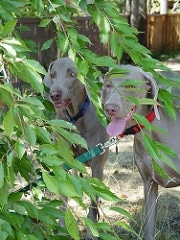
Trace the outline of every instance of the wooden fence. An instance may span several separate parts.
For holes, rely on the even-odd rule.
[[[177,51],[180,47],[180,14],[167,14],[165,15],[148,15],[146,20],[147,24],[147,30],[146,34],[139,34],[139,38],[142,43],[149,49],[154,53],[160,53],[165,50],[172,51]],[[32,40],[36,42],[38,48],[38,52],[33,54],[33,55],[43,66],[47,68],[48,64],[57,57],[57,50],[55,44],[49,50],[45,51],[40,51],[42,44],[47,40],[55,37],[55,26],[52,25],[46,28],[42,28],[38,26],[40,20],[36,18],[27,18],[25,19],[19,19],[19,24],[20,26],[24,25],[29,27],[29,31],[19,31],[22,38],[26,40]],[[110,55],[110,48],[108,44],[104,45],[100,42],[99,37],[99,31],[97,26],[91,22],[90,17],[80,17],[76,19],[76,25],[80,32],[88,37],[93,44],[88,47],[96,53],[101,56],[106,55]],[[139,28],[141,28],[141,25],[145,23],[139,20]]]
[[[151,52],[156,53],[160,53],[166,50],[167,51],[176,51],[180,49],[180,14],[178,14],[172,13],[174,14],[156,15],[148,15],[147,18],[147,48],[151,50]]]
[[[173,51],[177,51],[180,47],[180,14],[169,14],[165,15],[148,15],[146,21],[146,22],[139,17],[139,29],[144,29],[146,23],[147,21],[147,32],[144,34],[139,34],[138,39],[139,37],[140,42],[150,49],[152,53],[160,53],[166,50]],[[18,23],[19,27],[27,26],[30,29],[27,31],[19,30],[21,37],[26,41],[32,41],[36,42],[37,46],[37,50],[30,55],[37,60],[47,69],[50,62],[57,58],[57,49],[55,44],[52,45],[51,48],[45,51],[40,51],[43,43],[47,40],[55,37],[55,27],[54,25],[44,28],[39,27],[39,19],[35,18],[26,18],[22,19],[19,19]],[[76,25],[80,33],[86,35],[90,40],[92,44],[88,46],[91,50],[101,56],[106,55],[110,55],[111,51],[110,50],[109,44],[104,45],[100,42],[99,37],[99,31],[97,26],[93,23],[91,21],[90,17],[80,17],[76,19]],[[23,91],[24,87],[24,82],[22,82],[17,78],[10,79],[14,86],[18,88]],[[130,18],[126,17],[127,21]]]

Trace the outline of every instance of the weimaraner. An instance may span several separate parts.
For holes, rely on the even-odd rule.
[[[180,113],[176,111],[176,121],[175,121],[167,115],[166,111],[161,105],[158,109],[157,105],[136,105],[132,101],[128,100],[127,96],[135,97],[136,99],[149,98],[159,101],[157,100],[158,90],[158,86],[151,73],[145,72],[138,67],[130,65],[120,65],[120,68],[124,69],[125,73],[116,77],[112,76],[112,78],[107,76],[104,81],[102,93],[102,102],[105,113],[112,119],[107,127],[107,131],[110,136],[122,136],[131,132],[134,136],[134,144],[133,148],[134,158],[144,184],[144,191],[146,211],[146,219],[145,240],[153,240],[155,236],[155,231],[158,195],[158,185],[168,188],[180,185]],[[165,178],[158,174],[153,167],[151,158],[145,148],[143,140],[143,133],[148,133],[146,129],[136,123],[133,117],[133,113],[139,113],[145,117],[150,116],[152,125],[163,128],[169,133],[167,134],[162,133],[153,130],[151,133],[152,140],[159,142],[171,147],[177,153],[177,157],[172,158],[171,160],[176,167],[177,172],[160,159],[156,160],[169,177]],[[138,86],[132,81],[129,82],[129,86],[125,84],[129,80],[133,80],[133,79],[141,81]]]
[[[56,60],[50,64],[48,72],[44,79],[44,85],[50,88],[49,96],[51,101],[54,105],[56,112],[56,117],[59,119],[63,119],[69,121],[75,125],[79,131],[81,135],[86,141],[89,149],[94,148],[98,143],[103,143],[109,139],[108,135],[106,132],[106,130],[97,119],[96,110],[95,106],[90,101],[84,85],[77,79],[77,70],[74,65],[74,62],[69,58],[67,57]],[[104,165],[108,155],[108,149],[105,153],[94,158],[86,163],[87,166],[91,167],[92,173],[92,177],[103,179],[103,171]],[[97,203],[91,200],[91,204],[89,210],[88,216],[92,221],[97,222],[99,216],[97,207]],[[74,149],[74,155],[76,157],[84,153],[86,150],[79,146]],[[87,233],[86,239],[92,239]]]

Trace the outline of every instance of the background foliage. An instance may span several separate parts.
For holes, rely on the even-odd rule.
[[[64,200],[60,198],[61,194],[75,200],[85,211],[87,207],[83,202],[83,197],[87,195],[94,199],[96,195],[106,200],[114,202],[121,201],[101,181],[91,178],[82,164],[73,160],[73,156],[65,139],[74,144],[78,143],[87,149],[86,142],[78,134],[74,126],[62,120],[48,119],[46,110],[53,112],[51,104],[44,100],[43,94],[44,88],[42,82],[43,76],[46,72],[39,62],[33,59],[29,55],[34,48],[33,44],[27,46],[18,33],[16,26],[18,17],[33,13],[42,18],[40,26],[46,28],[52,21],[56,26],[56,35],[43,44],[42,50],[47,50],[55,42],[62,57],[67,55],[73,59],[78,69],[79,79],[88,86],[93,102],[96,106],[102,123],[106,124],[106,120],[101,111],[99,96],[101,85],[97,80],[101,73],[98,67],[116,68],[124,53],[128,55],[135,64],[141,66],[146,71],[150,71],[162,84],[166,83],[170,86],[178,84],[175,78],[170,82],[156,73],[155,69],[166,69],[160,62],[152,58],[150,52],[143,46],[139,44],[136,36],[137,30],[129,26],[125,19],[121,17],[112,2],[98,0],[88,3],[84,0],[78,1],[74,0],[69,4],[62,0],[40,0],[27,1],[19,0],[15,1],[1,0],[0,9],[0,67],[1,73],[7,73],[7,79],[11,74],[32,85],[33,91],[28,89],[23,93],[16,89],[7,81],[0,85],[0,96],[7,109],[2,115],[0,142],[0,231],[1,239],[57,239],[57,231],[64,232],[64,239],[80,239],[79,221],[84,227],[89,226],[94,236],[99,236],[103,239],[116,239],[121,238],[114,232],[114,226],[118,225],[127,229],[137,235],[130,227],[121,222],[113,223],[107,221],[94,224],[87,217],[78,216],[69,206],[64,213],[58,207]],[[74,26],[74,17],[87,12],[98,26],[100,31],[99,37],[103,44],[109,41],[113,57],[107,56],[98,56],[87,48],[87,43],[91,44],[87,37],[78,33]],[[162,90],[161,98],[173,118],[174,116],[171,95],[166,94],[166,90]],[[63,167],[63,162],[87,176],[82,178],[67,173]],[[25,199],[23,190],[31,189],[31,201]],[[128,213],[117,207],[112,210],[131,218]],[[58,218],[65,219],[65,227],[60,227],[57,223]],[[55,130],[59,138],[57,142],[53,142],[53,134]],[[23,184],[22,190],[19,183],[23,178]],[[146,140],[148,147],[150,140],[146,136]],[[46,194],[46,189],[53,194]],[[27,189],[23,188],[27,184]]]

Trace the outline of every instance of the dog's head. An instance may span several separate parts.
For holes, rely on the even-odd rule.
[[[121,134],[125,129],[128,122],[132,119],[135,112],[143,114],[142,109],[145,109],[139,104],[138,100],[145,98],[149,98],[152,99],[157,100],[158,91],[158,87],[151,73],[144,72],[143,70],[137,67],[130,65],[123,65],[119,68],[124,70],[116,76],[117,75],[111,75],[111,70],[107,75],[104,81],[102,93],[102,102],[105,112],[113,121],[109,128],[109,135],[118,135],[115,133]],[[159,118],[159,114],[156,104],[154,107],[157,118]]]
[[[69,58],[61,58],[51,63],[49,66],[48,72],[44,79],[44,85],[50,89],[48,95],[50,99],[53,103],[56,109],[64,109],[70,103],[72,98],[72,94],[75,92],[75,88],[79,87],[79,81],[77,78],[77,70],[74,65],[74,62]]]

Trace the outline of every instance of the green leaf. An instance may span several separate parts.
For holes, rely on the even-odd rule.
[[[39,73],[35,70],[33,66],[31,64],[31,68],[29,62],[24,61],[18,62],[11,64],[11,71],[15,73],[19,78],[26,82],[31,84],[33,88],[43,96],[43,91],[44,89],[42,81],[42,78]],[[40,71],[41,73],[41,68]]]
[[[114,60],[110,57],[108,56],[101,56],[103,57],[99,57],[94,60],[97,65],[100,66],[106,66],[113,67],[117,67]]]
[[[36,133],[34,129],[34,128],[29,125],[25,125],[25,135],[26,139],[29,143],[30,145],[34,147],[36,144]]]
[[[52,37],[51,39],[50,39],[43,43],[42,48],[41,46],[41,51],[49,49],[52,45],[54,40]]]
[[[38,235],[38,237],[32,234],[27,234],[27,239],[30,240],[39,240],[40,239]]]
[[[168,158],[168,155],[167,157],[168,153],[164,152],[165,153],[161,152],[161,157],[162,161],[163,161],[175,171],[179,174],[180,174],[180,171],[177,166],[173,163],[172,159]]]
[[[76,189],[73,183],[74,182],[69,181],[71,180],[69,179],[65,181],[61,181],[61,183],[59,185],[60,193],[68,197],[73,198],[77,198],[75,197],[79,198],[82,197],[82,194],[79,194],[79,193]]]
[[[51,216],[57,219],[62,218],[64,218],[64,211],[60,209],[59,210],[59,206],[63,203],[59,201],[59,202],[58,206],[47,206],[47,205],[43,208],[43,212],[46,213],[47,213],[47,215]]]
[[[117,68],[117,65],[116,67],[110,70],[106,75],[106,79],[108,80],[124,76],[125,74],[129,72],[128,70],[124,69]],[[121,83],[120,84],[121,86],[124,82],[126,85],[126,80]]]
[[[160,142],[156,142],[156,145],[159,150],[165,153],[170,156],[170,157],[175,158],[177,157],[177,153],[170,147]]]
[[[127,230],[132,233],[140,240],[141,240],[141,237],[134,231],[135,230],[130,227],[132,226],[130,226],[124,222],[119,222],[121,221],[115,223],[115,224],[125,229],[126,230]]]
[[[68,51],[69,45],[69,39],[65,36],[64,32],[58,32],[57,37],[57,45],[60,50],[62,56]]]
[[[0,229],[0,232],[1,240],[6,240],[7,239],[9,234],[7,232]]]
[[[92,198],[92,200],[96,201],[96,191],[95,193],[94,189],[91,185],[86,179],[82,178],[80,180],[82,189],[84,193]]]
[[[44,4],[43,4],[42,0],[35,0],[34,3],[34,5],[36,9],[39,14],[43,12],[44,8]]]
[[[87,74],[89,70],[89,66],[88,62],[84,59],[82,60],[77,62],[77,67],[79,71],[78,70],[78,74],[82,73],[80,74],[85,75]]]
[[[169,178],[167,174],[165,173],[164,169],[160,167],[158,163],[153,159],[152,160],[153,167],[156,173],[162,177],[165,178],[169,179],[167,178]]]
[[[120,199],[113,193],[109,190],[108,189],[104,189],[100,187],[96,186],[94,186],[94,190],[96,191],[97,196],[98,196],[108,201],[119,201]]]
[[[132,96],[126,96],[125,98],[133,103],[138,106],[139,104],[138,99]]]
[[[0,88],[1,89],[4,91],[2,92],[6,91],[10,93],[19,97],[20,98],[22,98],[21,95],[20,91],[12,86],[10,83],[5,82],[3,85],[1,83]]]
[[[38,210],[36,206],[30,202],[28,201],[20,201],[20,204],[25,207],[27,211],[29,216],[33,218],[38,219]]]
[[[14,158],[14,167],[17,173],[18,171],[24,179],[25,177],[25,179],[28,183],[30,180],[32,168],[33,168],[32,161],[29,159],[24,155],[22,159],[21,160],[17,158]]]
[[[85,0],[80,0],[79,5],[79,7],[85,11],[87,11],[87,1]]]
[[[132,86],[136,86],[144,83],[144,81],[143,80],[135,79],[130,79],[132,80],[127,79],[120,83],[120,86],[130,86],[128,85]],[[127,72],[126,69],[125,71]],[[141,90],[142,92],[142,89]]]
[[[91,14],[95,23],[98,25],[99,25],[102,17],[102,13],[101,13],[100,9],[96,8],[95,10],[94,7],[96,6],[91,5],[90,4],[88,7],[89,12],[91,12]],[[90,6],[92,7],[92,9],[91,11]]]
[[[59,184],[60,184],[57,178],[54,176],[49,175],[49,173],[43,172],[42,174],[43,180],[45,183],[49,191],[55,193],[57,195],[61,194],[60,193],[59,188]]]
[[[110,25],[109,21],[107,17],[102,17],[100,23],[101,31],[107,34],[109,34],[110,30]]]
[[[112,206],[114,207],[110,207],[110,211],[111,210],[115,211],[125,216],[126,217],[130,218],[128,219],[133,219],[130,213],[126,211],[126,210],[122,208],[117,206]]]
[[[69,140],[71,144],[77,144],[82,146],[83,148],[88,149],[87,144],[84,138],[78,134],[74,133],[71,133],[63,129],[59,129],[59,131],[58,132],[64,137],[68,140]]]
[[[29,105],[33,105],[39,108],[40,109],[45,109],[44,105],[42,103],[37,97],[32,97],[28,96],[23,99],[24,101],[25,102],[31,104]]]
[[[21,139],[18,139],[15,144],[15,147],[14,148],[19,159],[21,159],[26,151],[26,147],[24,143]]]
[[[50,143],[51,144],[44,144],[40,145],[40,151],[44,154],[51,155],[60,153],[59,152],[59,148],[58,150],[57,145],[54,144],[54,145]]]
[[[12,94],[3,88],[1,87],[2,85],[1,83],[0,87],[0,98],[2,102],[3,103],[9,107],[10,108],[13,103],[13,99]]]
[[[70,40],[74,39],[77,40],[78,34],[77,30],[74,28],[69,28],[67,32],[70,38],[73,38]]]
[[[16,53],[15,48],[14,50],[13,46],[9,45],[10,44],[2,43],[0,41],[0,46],[4,49],[5,53],[5,55],[6,55],[12,58],[15,58],[17,54]]]
[[[7,135],[11,138],[12,133],[13,135],[14,125],[14,117],[13,108],[10,108],[9,110],[4,117],[3,123],[4,129]]]
[[[44,20],[43,18],[39,24],[39,27],[45,27],[53,20],[49,18],[45,18]]]
[[[7,179],[5,178],[4,177],[4,182],[2,187],[0,189],[0,205],[3,209],[5,205],[6,207],[8,203],[8,201],[9,187],[9,183]],[[1,185],[3,180],[2,177],[1,175],[1,177]],[[2,174],[3,176],[3,171]]]
[[[56,155],[48,155],[43,157],[43,162],[49,166],[51,167],[54,166],[58,167],[58,166],[62,165],[63,161],[64,160]]]
[[[52,216],[48,215],[46,211],[44,213],[44,209],[40,209],[39,212],[39,220],[44,223],[50,226],[54,226],[56,223],[56,221]]]
[[[118,18],[120,17],[119,12],[117,7],[117,9],[112,6],[112,8],[109,4],[108,7],[105,7],[104,10],[107,14],[109,17]]]
[[[147,98],[140,98],[142,99],[138,99],[138,103],[141,105],[159,105],[159,104],[156,100]]]
[[[83,217],[83,219],[85,223],[90,229],[92,233],[93,236],[99,237],[99,232],[97,228],[96,223],[95,223],[91,220],[88,218]]]
[[[35,131],[37,135],[38,138],[42,141],[46,143],[47,143],[51,144],[52,142],[51,137],[52,139],[52,136],[45,128],[37,126],[35,126]]]
[[[27,68],[28,68],[32,71],[40,73],[46,75],[46,71],[42,65],[37,61],[32,59],[24,59],[23,63],[25,64]]]
[[[111,232],[112,230],[110,225],[106,222],[97,222],[96,225],[99,230],[108,231],[106,232]]]
[[[16,227],[15,231],[16,239],[19,240],[28,240],[27,236],[23,230],[24,229],[19,228],[17,229]]]
[[[91,42],[89,38],[84,35],[80,34],[78,34],[78,39],[84,42],[91,44]]]
[[[3,37],[7,37],[9,33],[10,35],[13,31],[16,25],[17,21],[15,18],[14,20],[12,20],[6,23],[6,25],[5,25],[0,33],[1,36]]]
[[[145,117],[139,114],[135,113],[133,116],[134,118],[138,123],[138,124],[143,126],[149,131],[151,131],[153,126],[152,125]]]
[[[114,236],[107,233],[102,233],[104,232],[100,233],[100,239],[104,240],[108,240],[106,239],[111,240],[117,240],[117,237],[114,237]]]
[[[174,150],[169,147],[170,146],[165,145],[162,143],[155,141],[152,140],[148,135],[144,134],[143,137],[145,147],[147,151],[155,162],[156,162],[156,164],[154,163],[155,168],[156,172],[158,168],[160,172],[160,174],[165,176],[167,174],[165,174],[163,169],[159,169],[161,168],[159,163],[157,163],[158,160],[158,162],[162,161],[164,162],[173,169],[177,172],[179,173],[179,172],[176,166],[171,159],[170,159],[166,156],[168,155],[174,158],[177,156],[177,155]]]
[[[155,143],[154,142],[147,134],[143,134],[143,142],[147,151],[154,160],[159,160],[160,158],[161,157],[159,152],[157,148]]]
[[[115,56],[118,48],[118,46],[117,35],[115,31],[114,31],[110,34],[110,40],[109,38],[110,42],[111,51],[112,51]]]
[[[3,219],[0,219],[0,232],[1,240],[5,240],[9,238],[10,236],[13,237],[13,232],[11,226],[8,222]]]
[[[68,231],[72,238],[76,240],[80,240],[78,227],[77,222],[77,221],[74,217],[74,216],[68,207],[65,212],[65,224]]]
[[[165,109],[171,118],[176,119],[176,114],[173,102],[173,100],[172,96],[170,92],[164,89],[160,89],[159,92],[158,97],[160,101],[162,101],[165,107]]]
[[[2,162],[0,162],[0,187],[1,189],[4,184],[4,168]]]
[[[50,120],[48,123],[54,128],[55,131],[58,127],[64,128],[75,131],[77,131],[75,126],[68,122],[64,120],[56,119],[52,119],[54,120]]]

